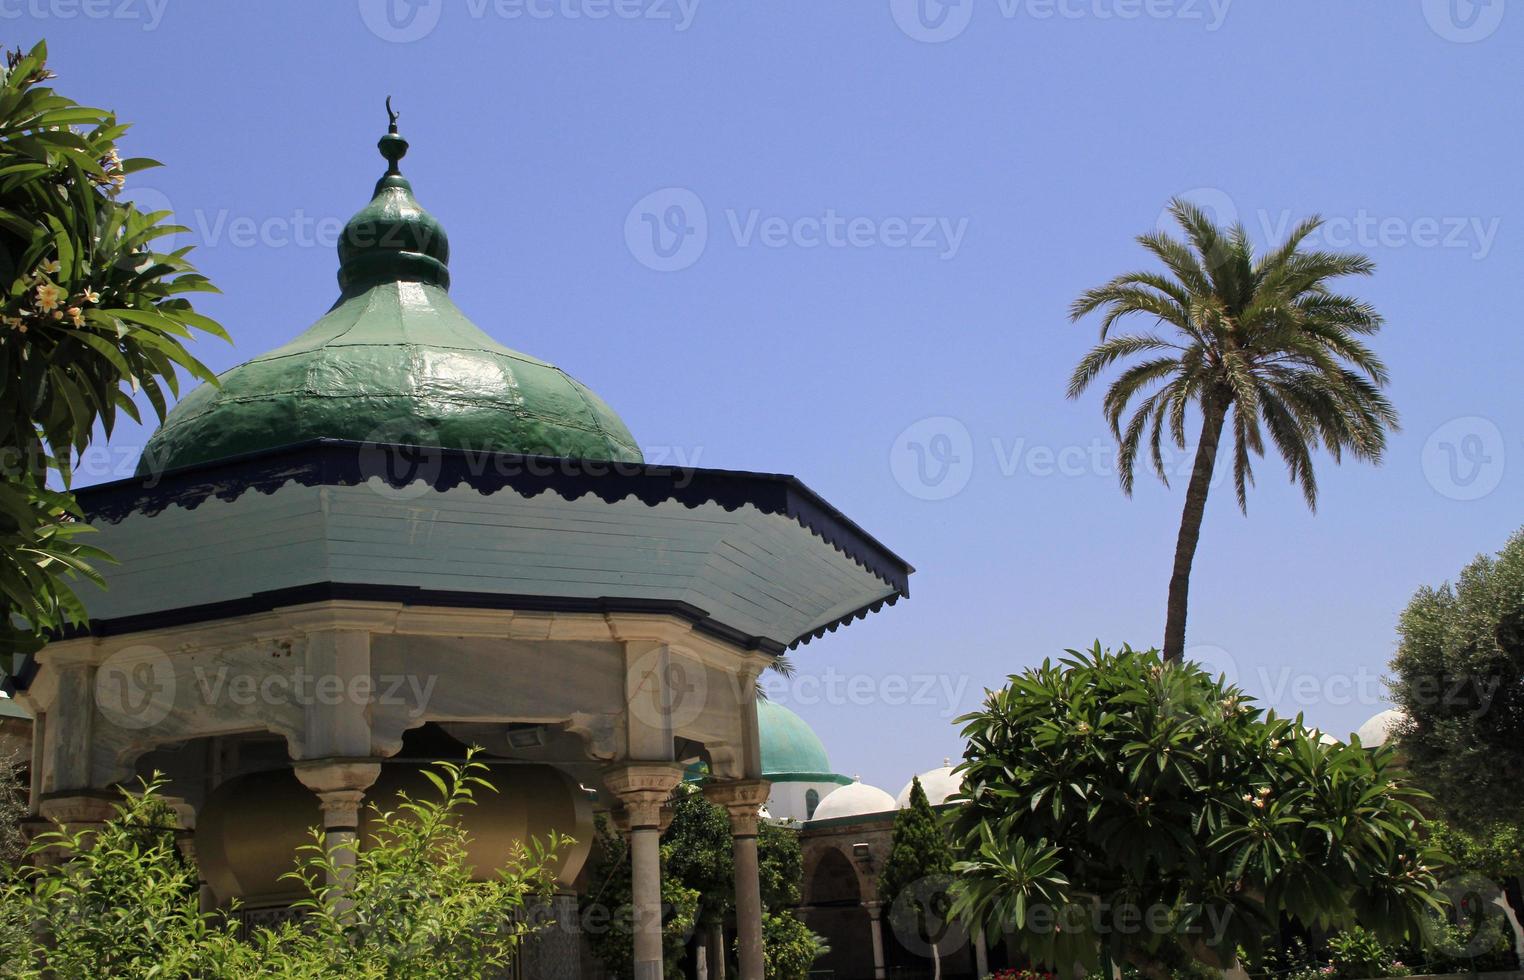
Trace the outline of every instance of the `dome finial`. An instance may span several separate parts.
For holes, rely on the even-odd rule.
[[[399,162],[407,154],[409,143],[399,135],[398,121],[400,114],[393,109],[391,95],[386,98],[386,106],[389,122],[388,133],[380,139],[378,146],[383,157],[387,160],[389,165],[386,176],[400,176]]]
[[[409,181],[401,175],[399,163],[410,147],[398,131],[398,115],[389,96],[385,102],[390,126],[377,145],[389,165],[386,174],[377,181],[370,204],[349,221],[339,242],[339,282],[345,296],[380,284],[398,282],[421,282],[448,290],[450,279],[447,266],[449,253],[447,236],[439,222],[416,202]]]

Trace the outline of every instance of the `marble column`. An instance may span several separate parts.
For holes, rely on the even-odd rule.
[[[711,781],[703,788],[706,798],[726,809],[730,818],[733,846],[739,980],[763,980],[764,957],[757,834],[760,808],[767,801],[770,785],[765,779]]]
[[[613,768],[604,775],[604,783],[608,790],[622,802],[628,819],[632,874],[634,964],[632,980],[663,980],[663,970],[660,841],[663,806],[682,777],[682,769],[671,762],[640,763],[636,762]]]
[[[710,970],[711,980],[726,980],[727,962],[724,937],[724,928],[723,924],[710,925],[706,941]]]
[[[863,903],[869,915],[875,980],[885,980],[886,974],[882,927],[882,903],[874,901]]]
[[[366,759],[345,760],[316,760],[297,763],[294,768],[298,779],[319,797],[324,831],[324,842],[333,865],[327,884],[334,887],[334,908],[340,912],[348,911],[350,904],[343,895],[358,852],[360,813],[365,793],[380,775],[379,762]]]

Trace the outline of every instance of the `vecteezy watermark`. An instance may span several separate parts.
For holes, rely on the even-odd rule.
[[[670,187],[654,191],[636,202],[626,217],[624,231],[626,246],[638,262],[656,271],[673,272],[688,268],[698,261],[707,246],[709,230],[707,210],[698,195],[686,188]]]
[[[628,701],[631,713],[640,722],[658,730],[679,728],[696,722],[707,706],[709,699],[709,676],[704,666],[673,654],[665,647],[658,646],[636,658],[627,665],[626,689],[631,692]]]
[[[1454,419],[1440,426],[1427,439],[1422,451],[1421,465],[1429,485],[1442,496],[1458,501],[1474,501],[1490,495],[1500,484],[1506,468],[1506,444],[1502,433],[1494,422],[1483,417],[1469,416]]]
[[[996,13],[1005,20],[1026,20],[1035,22],[1088,20],[1095,21],[1169,20],[1202,25],[1206,31],[1215,32],[1222,27],[1234,0],[995,0],[980,9]],[[943,43],[961,36],[972,23],[977,0],[889,0],[890,10],[895,23],[906,36],[921,43]]]
[[[241,250],[292,248],[334,250],[347,240],[347,244],[359,248],[418,248],[421,243],[414,238],[415,230],[392,225],[370,226],[364,225],[350,226],[348,217],[335,214],[315,215],[299,208],[288,214],[266,215],[239,214],[228,208],[177,208],[168,194],[158,188],[133,184],[123,195],[141,213],[169,212],[170,217],[159,222],[162,227],[181,229],[169,231],[154,240],[154,250],[166,253],[189,243],[202,248],[226,247]]]
[[[360,16],[367,29],[378,38],[391,43],[411,43],[429,37],[439,26],[448,3],[453,15],[462,15],[471,20],[481,22],[490,18],[506,22],[561,20],[578,21],[641,21],[670,24],[675,32],[684,32],[692,26],[701,0],[357,0]]]
[[[1321,227],[1306,240],[1306,247],[1339,250],[1357,249],[1362,250],[1415,248],[1465,251],[1469,257],[1479,261],[1487,258],[1495,245],[1501,222],[1501,217],[1461,216],[1423,216],[1415,217],[1379,216],[1365,209],[1360,209],[1351,215],[1326,216]],[[1292,211],[1284,210],[1275,215],[1263,210],[1259,212],[1260,229],[1266,242],[1284,240],[1297,219]]]
[[[312,674],[299,665],[289,670],[263,670],[258,672],[221,667],[211,670],[198,666],[192,669],[195,689],[204,704],[243,707],[290,705],[315,706],[366,705],[400,708],[408,718],[419,718],[426,712],[438,679],[435,675],[402,674],[358,675]]]
[[[1464,252],[1469,258],[1480,261],[1489,257],[1497,242],[1502,220],[1499,216],[1459,215],[1384,215],[1363,207],[1351,213],[1324,215],[1320,226],[1304,240],[1304,248],[1331,250],[1417,249]],[[1226,228],[1240,223],[1242,215],[1232,196],[1220,188],[1198,187],[1176,196],[1202,209],[1215,224]],[[1289,209],[1275,211],[1260,209],[1244,222],[1250,235],[1266,246],[1281,243],[1305,215]],[[1181,231],[1167,207],[1159,214],[1156,225],[1159,231],[1179,238]]]
[[[181,677],[165,650],[151,645],[136,644],[112,653],[95,670],[94,701],[104,717],[122,729],[141,730],[161,724],[177,707],[190,708],[193,700],[199,705],[232,707],[372,705],[399,708],[413,719],[426,713],[438,678],[432,675],[400,674],[323,675],[309,672],[300,664],[263,666],[258,669],[225,665],[212,668],[197,664]],[[290,645],[276,647],[290,657]]]
[[[961,493],[973,478],[975,458],[972,436],[966,425],[953,417],[937,416],[914,422],[897,436],[890,450],[890,470],[896,482],[911,496],[928,501],[946,500]]]
[[[139,22],[145,32],[156,30],[161,24],[170,0],[0,0],[0,20],[26,19],[30,21],[89,19],[101,21],[108,20]]]
[[[1423,13],[1431,29],[1444,40],[1464,44],[1482,41],[1496,33],[1505,18],[1507,0],[1422,0]]]
[[[1286,664],[1277,665],[1256,658],[1246,670],[1226,648],[1210,644],[1195,644],[1185,650],[1184,659],[1195,664],[1214,678],[1221,677],[1229,686],[1236,686],[1278,710],[1357,706],[1375,710],[1389,705],[1389,681],[1378,672],[1362,664],[1351,671],[1313,670]],[[1491,710],[1503,680],[1498,677],[1463,675],[1449,678],[1419,677],[1404,685],[1404,698],[1412,703],[1445,708],[1451,714],[1464,712],[1480,718]]]
[[[1443,949],[1446,955],[1458,959],[1477,958],[1489,953],[1512,951],[1514,940],[1507,898],[1494,881],[1476,873],[1461,873],[1441,880],[1439,892],[1443,908],[1428,910],[1420,924],[1425,947]]]
[[[891,904],[888,917],[891,927],[902,948],[925,958],[953,956],[967,945],[969,936],[966,926],[952,914],[953,899],[951,892],[955,879],[949,875],[934,875],[916,880],[900,890]]]
[[[970,485],[985,446],[975,442],[966,424],[949,416],[934,416],[916,421],[898,434],[889,450],[889,469],[896,483],[907,493],[920,500],[939,501],[955,497]],[[1002,478],[1117,478],[1120,466],[1116,441],[1098,437],[1085,444],[1052,445],[1021,438],[994,436],[989,439],[986,472],[995,472]],[[1194,466],[1195,446],[1188,443],[1184,448],[1165,441],[1160,452],[1166,476],[1172,481],[1189,479]],[[1212,475],[1212,487],[1220,486],[1230,470],[1220,466]],[[1150,451],[1143,449],[1148,458],[1135,461],[1138,470],[1154,471]]]
[[[767,214],[761,208],[723,209],[723,226],[736,248],[795,249],[862,249],[921,250],[933,253],[942,261],[956,258],[968,229],[969,219],[927,215],[849,216],[829,207],[818,214],[789,215]],[[624,224],[625,244],[636,261],[656,271],[673,272],[688,268],[699,260],[711,240],[709,211],[700,197],[689,188],[667,187],[643,196],[627,213]]]
[[[122,729],[141,730],[160,724],[173,711],[178,686],[173,665],[165,651],[155,646],[138,644],[126,647],[110,655],[97,667],[94,686],[95,703],[104,717]]]
[[[821,673],[798,671],[787,677],[776,673],[765,674],[758,682],[770,701],[792,707],[843,706],[933,707],[949,719],[965,712],[972,705],[965,705],[971,679],[967,674],[923,673],[846,674],[827,668]]]

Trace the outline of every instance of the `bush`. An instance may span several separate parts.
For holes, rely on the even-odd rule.
[[[88,977],[134,980],[355,977],[363,980],[486,977],[508,965],[529,929],[517,916],[529,902],[551,892],[551,866],[561,838],[526,848],[492,881],[474,882],[464,856],[468,837],[455,816],[486,783],[474,774],[485,767],[469,761],[463,765],[436,763],[439,799],[403,800],[397,811],[377,812],[375,842],[357,853],[347,892],[353,911],[337,911],[326,875],[337,855],[317,838],[303,851],[291,876],[308,889],[300,926],[259,927],[245,938],[233,917],[199,913],[196,871],[180,857],[173,815],[161,798],[162,783],[154,780],[123,799],[112,821],[89,831],[55,831],[37,838],[31,853],[53,852],[48,860],[14,873],[0,889],[0,977],[18,980]]]
[[[27,813],[25,790],[21,780],[22,763],[19,757],[13,753],[0,752],[0,875],[17,863],[25,849],[25,842],[20,823]]]
[[[769,980],[806,980],[815,961],[830,951],[825,941],[790,912],[764,914],[763,925],[765,975]]]
[[[1415,801],[1424,796],[1396,780],[1391,751],[1321,743],[1299,720],[1280,719],[1254,706],[1244,693],[1190,664],[1165,663],[1156,651],[1104,651],[1099,646],[1012,677],[1007,688],[989,694],[982,710],[962,719],[968,744],[961,772],[967,802],[955,816],[955,839],[962,852],[954,912],[995,934],[1011,933],[1025,954],[1046,965],[1078,962],[1094,969],[1101,943],[1110,944],[1114,959],[1156,978],[1201,962],[1220,968],[1242,947],[1256,956],[1284,918],[1311,929],[1368,926],[1394,942],[1418,937],[1426,911],[1437,905],[1434,867],[1442,857],[1423,843]]]
[[[1406,976],[1411,972],[1396,957],[1393,951],[1379,941],[1375,935],[1362,928],[1357,927],[1335,935],[1329,942],[1332,974],[1338,980],[1369,980],[1375,978]]]

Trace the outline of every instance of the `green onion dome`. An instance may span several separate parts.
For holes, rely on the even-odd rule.
[[[757,704],[762,768],[764,776],[770,779],[812,777],[826,781],[847,781],[833,773],[824,744],[812,727],[795,712],[773,701],[759,700]]]
[[[187,393],[148,442],[138,468],[141,475],[324,438],[625,462],[640,462],[642,455],[627,427],[607,404],[581,383],[554,366],[496,343],[464,315],[449,297],[448,239],[440,223],[419,205],[398,166],[409,145],[396,132],[395,122],[379,146],[389,165],[370,203],[346,225],[339,247],[341,296],[333,308],[302,335],[221,375],[217,386],[203,385]]]

